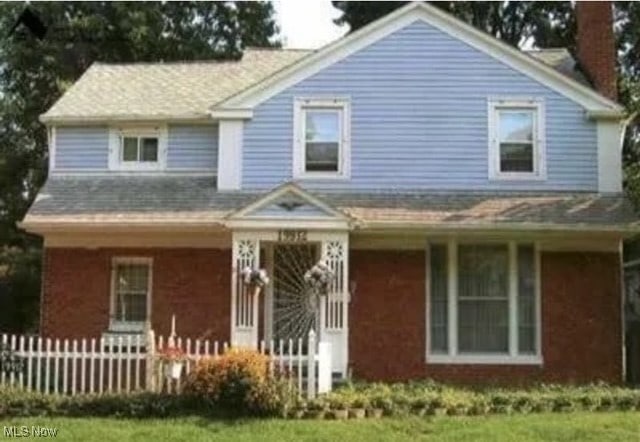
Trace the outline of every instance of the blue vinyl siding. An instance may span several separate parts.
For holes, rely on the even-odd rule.
[[[100,170],[104,170],[108,169],[108,131],[106,127],[58,127],[56,130],[56,141],[55,164],[56,169]]]
[[[169,125],[168,129],[167,154],[167,171],[173,171],[194,170],[212,172],[217,171],[218,151],[218,132],[217,125]],[[75,170],[90,171],[108,171],[108,127],[64,127],[56,128],[56,169],[71,171]]]
[[[193,169],[214,171],[217,170],[218,154],[218,133],[217,126],[209,125],[169,125],[167,167],[169,169]]]
[[[584,111],[579,105],[512,68],[423,22],[415,22],[267,100],[254,110],[254,117],[245,126],[243,158],[243,188],[248,189],[266,189],[292,179],[293,121],[293,97],[347,96],[351,101],[351,180],[304,180],[304,186],[312,188],[362,190],[418,189],[461,190],[597,190],[597,149],[595,123],[585,120]],[[543,181],[489,181],[488,176],[488,138],[487,99],[496,96],[544,98],[546,111],[546,149],[547,179]]]

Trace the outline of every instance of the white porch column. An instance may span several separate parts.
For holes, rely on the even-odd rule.
[[[328,234],[322,240],[322,257],[334,273],[335,277],[329,289],[328,295],[324,297],[324,303],[321,313],[319,341],[331,343],[332,355],[332,370],[346,376],[348,361],[348,315],[349,291],[348,232]]]
[[[257,237],[248,233],[234,232],[232,236],[233,249],[232,254],[231,309],[232,314],[231,321],[231,345],[253,348],[258,348],[258,334],[259,296],[248,290],[239,274],[244,267],[257,268],[259,263],[260,243]]]

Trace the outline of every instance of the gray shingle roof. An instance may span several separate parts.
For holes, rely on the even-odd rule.
[[[209,107],[254,84],[307,55],[311,51],[272,49],[247,49],[241,61],[209,61],[112,64],[94,63],[66,93],[44,114],[42,118],[81,118],[85,119],[116,118],[126,119],[145,118],[201,118],[206,116]]]
[[[568,49],[564,48],[550,48],[546,49],[541,49],[525,51],[525,53],[538,60],[548,65],[564,75],[588,87],[592,87],[591,83],[588,80],[578,68],[576,60],[573,58]]]
[[[42,117],[46,119],[75,119],[90,120],[113,119],[132,119],[205,118],[210,107],[242,91],[301,59],[313,51],[280,49],[247,49],[241,61],[210,61],[114,64],[94,63],[81,77]],[[575,80],[590,85],[575,68],[575,62],[566,49],[552,49],[526,52],[531,56]]]
[[[534,224],[542,226],[574,227],[578,226],[620,230],[636,229],[638,218],[628,201],[622,196],[587,193],[449,193],[445,192],[341,193],[311,192],[316,196],[365,224],[399,223],[460,227],[484,226],[500,224]],[[263,196],[266,192],[218,192],[213,177],[158,176],[152,177],[88,177],[53,177],[49,179],[31,208],[25,220],[85,222],[100,220],[114,221],[133,219],[141,222],[155,220],[218,222],[228,214],[247,205]]]

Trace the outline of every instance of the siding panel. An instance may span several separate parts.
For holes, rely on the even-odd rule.
[[[168,133],[167,171],[188,170],[197,170],[213,172],[217,171],[218,151],[218,133],[217,126],[191,125],[169,125]],[[56,169],[73,170],[87,170],[104,171],[108,170],[108,127],[58,127],[56,141]]]
[[[256,108],[253,119],[246,123],[243,156],[243,184],[246,189],[263,189],[273,187],[292,178],[293,126],[293,99],[298,96],[348,96],[351,100],[352,115],[351,128],[351,179],[347,181],[304,181],[309,188],[362,190],[409,189],[426,189],[549,190],[597,190],[597,152],[595,124],[586,120],[581,107],[558,93],[425,23],[415,22],[271,98]],[[492,96],[543,97],[545,102],[547,134],[547,181],[488,181],[488,154],[487,99]]]
[[[193,169],[213,171],[217,170],[218,154],[218,131],[217,126],[207,125],[169,125],[167,169]]]
[[[56,150],[55,165],[56,169],[106,170],[108,167],[108,131],[106,127],[58,127],[56,130]]]

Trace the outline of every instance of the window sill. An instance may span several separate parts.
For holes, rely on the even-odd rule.
[[[159,164],[145,165],[125,165],[119,164],[114,166],[109,170],[116,171],[141,172],[156,172],[165,170],[164,166]]]
[[[112,321],[109,326],[107,333],[112,335],[131,334],[144,334],[146,322],[124,322]]]
[[[543,361],[541,356],[534,355],[530,356],[514,356],[514,357],[506,355],[458,355],[454,356],[444,355],[427,355],[426,363],[428,364],[476,365],[543,365]]]
[[[301,174],[296,174],[294,177],[295,180],[305,180],[309,181],[316,180],[320,180],[327,181],[325,180],[345,181],[349,180],[351,176],[344,175],[320,173],[316,174],[305,173]]]
[[[490,181],[544,181],[547,179],[546,175],[534,174],[507,174],[501,173],[503,174],[499,174],[491,175],[489,178]]]

